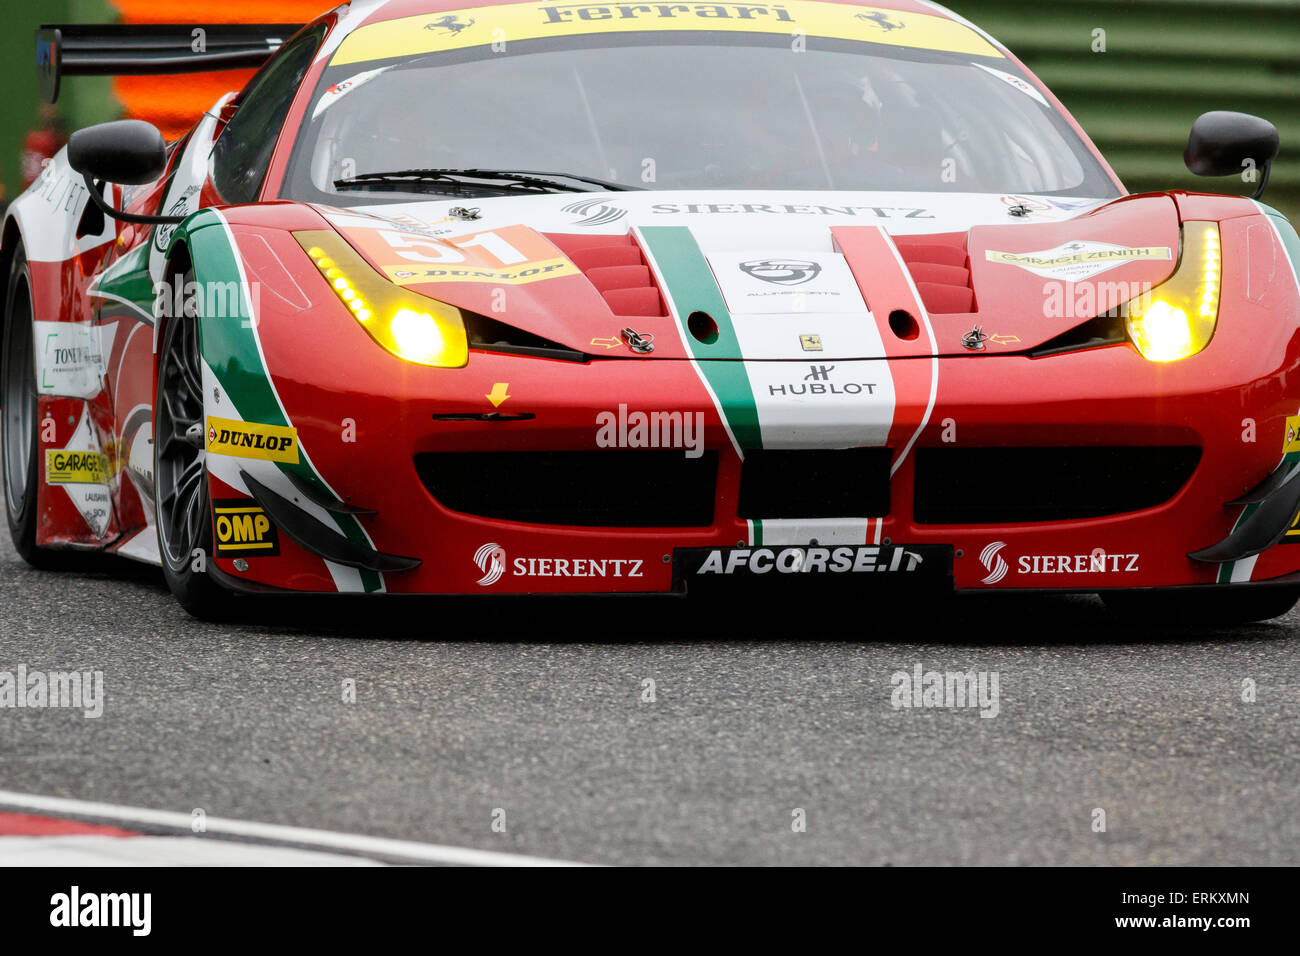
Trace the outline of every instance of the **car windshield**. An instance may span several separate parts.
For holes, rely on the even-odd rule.
[[[338,182],[387,171],[480,169],[566,173],[651,189],[803,189],[971,192],[1112,197],[1118,190],[1068,122],[1007,59],[820,38],[795,51],[790,38],[755,34],[657,34],[653,44],[642,35],[565,37],[488,47],[330,65],[317,83],[295,145],[282,193],[283,197],[342,205],[407,198],[405,194],[500,195],[510,184],[471,185],[425,176],[425,182]],[[568,188],[600,188],[570,180]]]

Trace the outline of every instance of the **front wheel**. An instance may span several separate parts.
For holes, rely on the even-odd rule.
[[[1240,625],[1269,620],[1287,614],[1300,599],[1300,588],[1273,586],[1236,587],[1226,586],[1222,590],[1170,591],[1120,591],[1099,594],[1110,613],[1123,620],[1141,624],[1184,628]]]
[[[160,556],[167,585],[182,606],[193,615],[206,620],[222,616],[229,604],[229,596],[207,572],[212,560],[212,523],[207,481],[199,321],[183,314],[171,319],[165,331],[159,361],[154,427],[155,514]],[[175,279],[188,288],[194,279],[192,273]]]

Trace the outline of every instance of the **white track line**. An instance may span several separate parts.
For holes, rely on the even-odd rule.
[[[261,841],[275,844],[337,850],[361,855],[413,862],[478,866],[579,866],[584,864],[517,854],[382,838],[324,830],[237,820],[208,816],[205,820],[205,835]],[[141,826],[174,829],[192,835],[192,817],[188,813],[121,806],[112,804],[12,792],[0,790],[0,808],[43,812],[99,821],[113,821]]]

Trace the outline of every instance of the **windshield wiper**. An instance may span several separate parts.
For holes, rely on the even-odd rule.
[[[400,186],[429,187],[446,191],[461,192],[468,188],[537,192],[587,192],[591,190],[564,180],[595,186],[601,189],[621,191],[642,188],[573,174],[543,171],[518,171],[474,168],[458,169],[431,168],[367,173],[334,181],[335,188],[356,188],[370,186]]]

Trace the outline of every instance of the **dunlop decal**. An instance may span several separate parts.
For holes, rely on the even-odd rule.
[[[212,454],[297,464],[299,460],[298,436],[296,428],[226,419],[209,416],[207,420],[207,451]]]
[[[549,260],[533,262],[516,269],[500,269],[453,266],[386,266],[383,271],[390,280],[399,285],[432,282],[487,282],[497,284],[520,284],[562,276],[579,274],[578,268],[564,257]]]
[[[1288,416],[1286,420],[1286,434],[1283,449],[1283,454],[1288,454],[1294,452],[1300,451],[1300,416]]]

